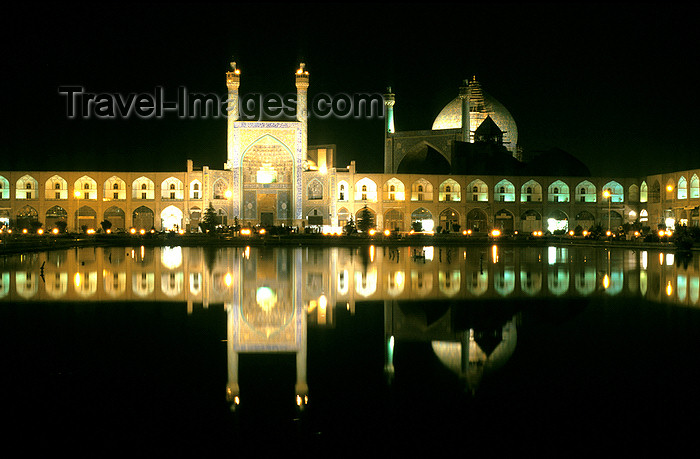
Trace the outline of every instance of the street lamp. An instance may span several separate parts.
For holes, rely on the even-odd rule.
[[[611,229],[611,198],[612,194],[610,189],[605,189],[602,195],[608,199],[608,235],[610,235]]]

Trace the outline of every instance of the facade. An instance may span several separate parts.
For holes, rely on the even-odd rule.
[[[377,229],[408,231],[419,223],[423,230],[488,232],[491,228],[520,232],[588,229],[595,225],[614,230],[622,224],[638,222],[655,230],[658,224],[700,226],[700,169],[638,177],[592,177],[581,163],[564,156],[542,156],[529,163],[522,162],[515,121],[504,106],[484,92],[477,80],[465,81],[456,99],[447,104],[428,131],[396,132],[394,116],[395,95],[390,91],[385,96],[385,165],[383,173],[358,173],[354,160],[348,167],[335,167],[335,145],[308,146],[307,113],[308,72],[302,63],[295,74],[297,108],[296,121],[242,121],[237,118],[241,74],[234,61],[226,75],[229,110],[226,161],[222,169],[196,168],[190,159],[184,172],[33,171],[0,171],[0,226],[27,228],[40,225],[48,231],[64,220],[68,231],[100,228],[100,222],[109,221],[113,230],[145,229],[198,231],[202,214],[211,204],[222,224],[230,224],[235,216],[244,226],[253,224],[340,228],[366,208],[373,214]],[[569,164],[573,167],[551,168],[552,164]]]

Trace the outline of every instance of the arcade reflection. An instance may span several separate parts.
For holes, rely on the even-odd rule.
[[[85,248],[5,257],[0,262],[0,302],[51,302],[164,301],[186,304],[187,312],[222,304],[226,310],[228,370],[227,399],[234,410],[241,401],[238,373],[240,353],[292,353],[296,355],[295,405],[303,410],[310,394],[306,378],[308,327],[334,327],[335,311],[341,308],[353,315],[356,302],[373,301],[384,304],[385,370],[390,379],[393,375],[394,347],[397,340],[417,340],[429,343],[440,362],[460,376],[466,390],[474,392],[484,374],[506,363],[516,347],[519,308],[534,301],[622,296],[692,308],[699,308],[700,276],[698,257],[682,258],[672,252],[568,246],[510,248],[496,246],[464,247],[272,248],[195,248],[173,247]],[[481,325],[467,309],[499,299],[498,318]]]

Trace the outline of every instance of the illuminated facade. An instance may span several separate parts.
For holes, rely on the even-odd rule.
[[[242,121],[237,118],[241,71],[233,62],[226,76],[229,110],[226,161],[223,168],[196,167],[189,160],[185,171],[174,172],[0,171],[0,226],[28,228],[34,220],[48,230],[65,220],[68,231],[100,228],[100,222],[109,221],[113,230],[145,229],[198,231],[203,212],[211,205],[222,224],[231,224],[235,216],[244,225],[312,226],[336,231],[352,219],[356,221],[365,207],[373,214],[377,229],[408,231],[419,223],[423,230],[486,232],[494,228],[523,232],[588,229],[595,225],[614,231],[623,224],[638,221],[654,230],[660,224],[700,225],[700,169],[638,177],[593,177],[570,156],[554,155],[523,164],[517,141],[517,125],[507,109],[484,91],[475,79],[468,81],[438,115],[430,131],[396,131],[394,114],[395,94],[385,94],[385,164],[383,173],[359,173],[353,160],[347,167],[335,167],[335,145],[308,146],[307,111],[309,73],[301,63],[295,74],[297,109],[295,121]],[[574,165],[560,173],[540,167],[552,165]]]

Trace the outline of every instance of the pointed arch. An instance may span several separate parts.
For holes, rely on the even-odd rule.
[[[386,181],[383,186],[383,200],[388,201],[405,201],[405,187],[403,182],[396,177],[392,177],[392,178]]]
[[[202,191],[202,185],[201,180],[195,179],[190,182],[189,187],[189,198],[193,200],[197,200],[202,199],[203,194]]]
[[[503,179],[497,183],[494,188],[494,200],[504,202],[515,202],[515,188],[512,182],[506,179]]]
[[[639,197],[641,203],[645,203],[648,202],[648,187],[646,181],[642,181],[640,188],[640,193]]]
[[[47,230],[54,228],[59,221],[67,222],[68,215],[66,210],[62,207],[57,205],[50,208],[46,211],[44,226]]]
[[[414,182],[411,186],[411,201],[433,201],[433,186],[427,179],[421,178]]]
[[[458,182],[453,179],[449,178],[442,182],[439,186],[439,202],[461,201],[461,188]]]
[[[323,185],[321,181],[316,178],[312,178],[307,185],[307,200],[323,200]]]
[[[577,202],[592,203],[597,202],[597,190],[595,185],[588,180],[584,180],[576,185],[575,194],[575,199]]]
[[[530,179],[521,186],[520,197],[521,197],[520,202],[542,202],[542,187],[536,180]]]
[[[162,210],[160,215],[161,223],[161,229],[164,231],[177,231],[182,228],[183,214],[182,210],[177,207],[173,205],[169,205],[169,206]]]
[[[398,209],[391,209],[386,211],[384,215],[384,223],[383,227],[392,231],[405,231],[403,223],[404,216],[402,211]]]
[[[628,190],[628,201],[631,202],[640,202],[639,199],[640,198],[639,193],[639,187],[635,184],[631,184]]]
[[[677,199],[687,199],[688,195],[688,186],[687,181],[684,176],[681,176],[678,181],[677,186]]]
[[[112,176],[105,181],[103,185],[103,198],[105,201],[118,200],[126,200],[127,194],[127,186],[125,181],[116,175]]]
[[[16,224],[17,228],[22,229],[28,229],[32,226],[33,222],[38,222],[38,214],[37,210],[33,206],[26,205],[17,212],[16,217]]]
[[[355,200],[360,201],[377,202],[377,187],[375,182],[367,177],[364,177],[358,181],[355,185]]]
[[[149,178],[145,176],[141,176],[132,182],[132,199],[139,200],[151,200],[155,199],[155,189],[154,182]]]
[[[66,200],[68,197],[68,186],[66,180],[59,175],[54,175],[45,181],[45,200]]]
[[[228,183],[224,178],[218,178],[212,185],[212,194],[211,198],[215,200],[220,199],[226,199],[226,193],[231,190]]]
[[[487,202],[489,199],[489,187],[485,182],[480,179],[475,179],[468,184],[467,187],[468,192],[471,193],[472,198],[471,199],[472,202]]]
[[[689,195],[690,199],[696,199],[700,198],[700,179],[697,174],[693,174],[693,175],[690,180]]]
[[[460,215],[456,210],[451,208],[447,208],[440,213],[439,218],[439,226],[441,226],[443,231],[450,232],[455,231],[459,231],[460,227]]]
[[[16,185],[16,199],[25,199],[30,200],[39,198],[38,193],[38,183],[36,179],[28,174],[21,177],[17,180]]]
[[[10,197],[10,187],[9,182],[5,177],[0,175],[0,199],[9,199]]]
[[[172,176],[165,179],[161,184],[161,200],[180,200],[184,199],[184,186],[183,182],[179,179],[173,176]]]
[[[76,196],[79,191],[81,200],[97,200],[97,183],[91,176],[84,175],[74,182],[74,191],[76,194]]]
[[[570,196],[569,187],[564,181],[560,180],[556,180],[549,185],[548,190],[548,202],[569,202]]]
[[[603,190],[610,192],[610,196],[611,202],[618,203],[624,202],[624,189],[621,184],[616,181],[610,181],[603,186]]]
[[[116,206],[112,206],[105,210],[103,215],[103,219],[110,222],[112,225],[111,230],[126,229],[126,218],[124,210]]]
[[[420,230],[425,231],[432,231],[435,226],[432,213],[428,209],[421,207],[411,212],[411,221],[412,225],[416,225],[420,224]]]

